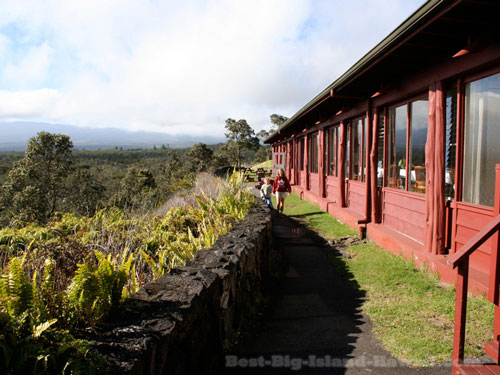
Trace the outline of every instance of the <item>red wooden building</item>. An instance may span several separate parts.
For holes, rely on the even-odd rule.
[[[294,191],[389,250],[415,260],[417,264],[426,263],[430,270],[438,272],[443,280],[455,283],[456,273],[450,258],[499,214],[495,206],[495,165],[500,162],[500,34],[499,30],[500,0],[429,0],[360,60],[289,119],[267,141],[283,161]],[[481,245],[468,259],[469,287],[477,291],[487,291],[494,268],[498,239],[494,236]]]

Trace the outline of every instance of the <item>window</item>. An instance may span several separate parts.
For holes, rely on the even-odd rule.
[[[304,169],[304,138],[300,138],[299,143],[299,168],[302,172]]]
[[[409,169],[411,172],[411,177],[409,181],[409,190],[422,193],[425,193],[426,186],[425,169],[425,146],[427,138],[428,120],[428,99],[422,99],[410,103],[410,114],[411,112],[409,128]]]
[[[488,206],[494,206],[495,174],[495,164],[500,162],[500,73],[468,83],[465,89],[465,100],[464,159],[463,188],[463,201]]]
[[[319,142],[318,132],[309,135],[308,142],[308,156],[309,172],[314,173],[318,173],[318,140]]]
[[[425,177],[425,144],[427,139],[428,117],[428,101],[426,98],[417,100],[401,106],[388,110],[387,128],[388,136],[387,152],[389,165],[389,173],[387,185],[394,188],[424,193],[426,188]],[[407,164],[407,156],[409,160]]]
[[[377,187],[383,187],[384,171],[384,148],[385,138],[384,140],[385,134],[384,128],[385,120],[385,115],[384,111],[380,111],[378,119],[378,132],[377,155]]]
[[[405,189],[406,163],[406,140],[407,118],[407,106],[405,105],[396,108],[390,109],[388,113],[388,150],[389,172],[388,186],[391,187],[401,189]]]
[[[338,143],[338,131],[339,127],[338,126],[329,128],[326,134],[328,139],[327,146],[328,144],[327,151],[328,149],[327,156],[327,174],[331,176],[337,176],[337,172],[336,165],[337,161]]]
[[[345,144],[346,142],[345,153],[345,167],[344,165],[345,173],[345,179],[349,179],[350,177],[349,173],[350,169],[350,145],[351,131],[351,127],[347,127],[346,133],[346,139]]]
[[[444,179],[445,183],[445,198],[449,200],[453,200],[455,195],[455,185],[456,139],[457,117],[457,89],[452,89],[447,92],[445,106],[445,124],[446,128],[445,141],[445,175]]]
[[[353,121],[350,126],[352,139],[351,154],[351,168],[350,179],[365,182],[365,153],[364,153],[366,142],[365,135],[365,122],[364,118]]]

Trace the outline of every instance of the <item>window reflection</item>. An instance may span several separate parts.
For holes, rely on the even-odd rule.
[[[336,170],[337,150],[338,126],[328,129],[328,164],[327,162],[328,168],[328,175],[336,176]]]
[[[445,116],[446,124],[445,153],[445,198],[453,201],[455,193],[455,174],[456,152],[456,147],[457,107],[457,89],[452,89],[447,92],[446,99],[446,118]]]
[[[500,73],[492,76],[466,84],[465,124],[464,149],[463,201],[489,206],[494,206],[495,164],[500,162]]]
[[[425,146],[427,137],[428,121],[428,100],[418,100],[410,103],[411,116],[410,119],[410,139],[409,154],[411,175],[409,189],[418,192],[425,193]]]
[[[405,190],[406,172],[406,139],[407,117],[407,106],[405,105],[396,108],[390,109],[388,115],[388,147],[389,173],[388,186],[391,187]]]
[[[378,145],[377,154],[377,187],[383,187],[384,169],[384,131],[385,115],[383,111],[380,111],[378,119],[378,140],[377,147]]]
[[[310,135],[308,141],[308,146],[309,152],[308,156],[309,172],[314,173],[318,173],[318,132],[317,132]]]

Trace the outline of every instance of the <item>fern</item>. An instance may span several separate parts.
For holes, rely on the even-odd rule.
[[[33,302],[33,290],[30,281],[23,268],[25,256],[22,258],[14,257],[9,262],[5,271],[0,277],[0,299],[2,301],[1,309],[8,313],[12,317],[18,316],[30,308]]]

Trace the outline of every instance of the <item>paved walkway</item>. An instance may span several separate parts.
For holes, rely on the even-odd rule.
[[[384,350],[373,334],[371,321],[361,313],[361,306],[364,298],[363,293],[350,287],[338,274],[329,261],[327,253],[334,250],[314,232],[308,230],[292,219],[273,212],[273,239],[275,247],[283,254],[287,267],[285,274],[271,289],[265,297],[263,317],[257,321],[252,329],[226,356],[226,368],[220,372],[228,374],[397,374],[451,374],[451,368],[447,366],[421,369],[410,368],[405,364],[399,362]]]

